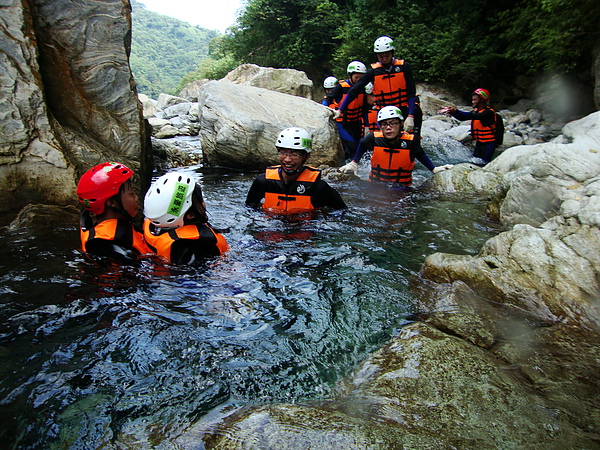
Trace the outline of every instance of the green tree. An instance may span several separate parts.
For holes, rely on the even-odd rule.
[[[224,50],[241,62],[280,68],[294,68],[305,71],[311,77],[318,75],[329,65],[329,61],[338,43],[334,40],[335,30],[342,18],[337,4],[328,0],[249,0],[245,10],[223,43]]]
[[[520,71],[527,73],[534,73],[541,70],[549,70],[561,72],[580,70],[590,65],[589,59],[594,44],[600,37],[600,3],[596,0],[529,0],[519,2],[515,7],[502,12],[497,31],[507,40],[506,56],[518,62]]]
[[[156,99],[159,93],[177,94],[179,83],[183,76],[194,70],[207,58],[208,54],[210,41],[219,35],[216,31],[203,29],[147,10],[143,4],[132,1],[132,42],[130,60],[131,69],[139,92]]]

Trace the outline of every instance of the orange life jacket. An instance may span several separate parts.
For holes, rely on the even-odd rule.
[[[168,230],[158,235],[151,233],[151,221],[147,218],[144,222],[144,238],[154,253],[170,261],[171,261],[171,251],[173,243],[178,240],[194,240],[203,239],[207,240],[207,245],[215,245],[221,254],[227,252],[229,248],[225,238],[219,233],[216,233],[211,227],[206,224],[191,224]]]
[[[371,160],[371,170],[369,176],[370,181],[377,180],[379,181],[403,183],[409,186],[412,182],[412,173],[415,163],[411,156],[410,141],[415,140],[415,135],[410,133],[402,132],[399,139],[390,147],[382,132],[375,132],[375,143]]]
[[[380,131],[380,129],[377,121],[377,117],[379,110],[374,109],[370,109],[368,112],[367,118],[368,122],[368,128],[369,132],[375,132]]]
[[[288,190],[295,193],[290,195],[276,192],[266,192],[262,208],[277,213],[297,213],[309,211],[316,209],[311,202],[310,191],[312,186],[318,179],[320,175],[320,170],[305,165],[304,169],[297,178],[288,184]],[[279,172],[280,166],[267,167],[265,175],[267,180],[281,180]]]
[[[496,139],[495,135],[496,133],[496,125],[495,120],[492,120],[492,125],[488,126],[483,125],[481,121],[475,119],[471,121],[471,135],[474,140],[480,142],[494,142]],[[478,109],[476,108],[474,112],[481,113],[487,109],[494,110],[488,106]]]
[[[80,235],[83,251],[87,253],[87,245],[90,240],[95,239],[100,239],[110,241],[114,241],[122,245],[135,249],[140,255],[144,254],[151,253],[150,249],[147,245],[142,234],[134,228],[132,224],[124,220],[114,219],[108,219],[100,222],[94,226],[91,223],[91,219],[86,210],[82,216],[80,231]],[[125,240],[129,241],[129,236],[131,236],[131,242],[126,242]]]
[[[365,98],[365,94],[359,93],[355,99],[348,103],[348,104],[340,117],[336,119],[339,122],[357,122],[362,120],[362,113],[364,108]],[[339,103],[342,104],[347,94],[351,87],[350,83],[346,80],[340,80],[339,83],[342,87],[344,93]]]
[[[373,82],[373,94],[376,98],[376,102],[380,105],[385,106],[408,106],[408,96],[407,85],[405,75],[402,67],[396,67],[404,65],[404,60],[395,59],[389,72],[386,70],[376,70]],[[382,63],[378,62],[371,65],[373,69],[383,68]]]

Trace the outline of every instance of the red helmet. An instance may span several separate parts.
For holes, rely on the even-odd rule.
[[[126,166],[122,164],[114,162],[105,162],[94,167],[84,173],[79,181],[77,188],[77,193],[79,200],[84,206],[88,210],[95,214],[102,214],[105,208],[105,204],[107,200],[118,193],[121,185],[133,176],[133,171]]]
[[[488,90],[481,88],[476,88],[473,93],[479,95],[481,99],[485,102],[488,102],[490,97],[490,94]]]

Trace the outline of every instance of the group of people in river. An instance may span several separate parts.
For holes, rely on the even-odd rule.
[[[372,143],[383,136],[385,140],[377,143],[389,148],[395,147],[398,142],[402,144],[402,148],[415,148],[410,158],[390,158],[390,164],[386,167],[380,155],[371,160],[372,173],[378,163],[383,171],[391,170],[393,174],[386,179],[401,182],[405,173],[410,170],[415,157],[429,169],[434,170],[433,165],[420,148],[421,129],[423,116],[411,67],[406,60],[394,58],[395,42],[388,36],[382,36],[375,40],[373,48],[377,61],[368,69],[361,61],[351,61],[347,67],[347,79],[338,81],[335,77],[327,77],[324,81],[325,97],[322,104],[336,110],[335,116],[346,159],[353,158],[350,162],[342,167],[340,171],[357,173],[358,163],[365,152],[378,147]],[[490,93],[486,89],[478,88],[472,94],[473,111],[461,111],[453,107],[442,108],[438,113],[452,116],[458,119],[471,121],[471,135],[475,142],[474,157],[481,159],[480,166],[491,162],[498,139],[497,134],[497,115],[489,105]],[[383,130],[380,122],[390,119],[390,105],[400,110],[391,123],[402,122],[397,133]],[[451,167],[446,165],[436,170],[444,170]],[[398,168],[400,163],[404,164],[399,171]],[[392,177],[398,173],[398,180]]]
[[[132,183],[133,171],[120,162],[104,162],[82,174],[76,193],[85,209],[82,214],[80,232],[83,251],[92,255],[115,258],[124,261],[135,261],[142,255],[155,255],[172,264],[188,264],[225,253],[229,247],[225,238],[210,225],[201,188],[192,175],[178,171],[167,173],[154,181],[145,195],[143,210],[144,218],[143,229],[138,228],[133,222],[139,211],[139,200]],[[436,167],[422,149],[420,135],[422,115],[410,66],[405,61],[394,58],[393,40],[386,35],[375,40],[374,49],[379,60],[368,71],[363,63],[354,61],[348,65],[348,79],[335,84],[335,80],[326,80],[327,95],[323,103],[336,109],[336,120],[349,162],[340,168],[341,172],[358,174],[358,162],[367,151],[372,152],[369,181],[385,183],[395,189],[410,189],[416,159],[434,173],[450,169],[451,164]],[[323,208],[334,210],[346,210],[346,205],[339,193],[321,178],[321,171],[307,164],[312,151],[312,137],[304,128],[290,127],[281,131],[275,143],[279,164],[268,168],[254,180],[247,195],[246,205],[279,214],[296,214]],[[463,120],[472,119],[473,135],[477,141],[476,154],[484,159],[493,155],[493,147],[485,142],[491,132],[487,124],[494,112],[487,105],[490,92],[478,88],[473,94],[473,112],[460,111],[451,106],[439,111]],[[375,113],[375,124],[368,122],[368,110]]]

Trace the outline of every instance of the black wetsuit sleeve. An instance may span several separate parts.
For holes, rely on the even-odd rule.
[[[266,179],[264,174],[260,174],[262,175],[257,176],[252,185],[247,195],[245,204],[250,207],[255,208],[259,208],[263,199],[264,199],[266,190]]]
[[[123,263],[132,264],[138,264],[138,260],[139,252],[133,248],[115,243],[114,241],[95,238],[87,242],[86,247],[86,252],[90,255],[102,257],[107,257],[116,259]]]
[[[428,169],[432,172],[435,166],[428,156],[424,151],[420,143],[420,139],[417,138],[412,141],[413,145],[411,148],[411,159],[416,159]]]
[[[326,182],[320,179],[314,183],[311,201],[315,208],[320,208],[325,207],[333,210],[346,209],[347,207],[340,194]]]
[[[374,133],[370,133],[360,140],[353,158],[353,162],[359,163],[362,157],[366,151],[373,149],[374,145]]]
[[[340,84],[336,84],[330,93],[325,97],[326,105],[327,106],[328,106],[334,101],[338,103],[341,99],[343,95],[343,88]]]
[[[407,95],[408,99],[416,98],[416,84],[414,80],[414,76],[411,67],[408,62],[404,61],[403,70],[406,83]]]
[[[483,112],[457,110],[453,113],[450,114],[459,120],[480,120],[484,126],[490,126],[494,123],[495,119],[494,111],[490,108],[486,108]]]

